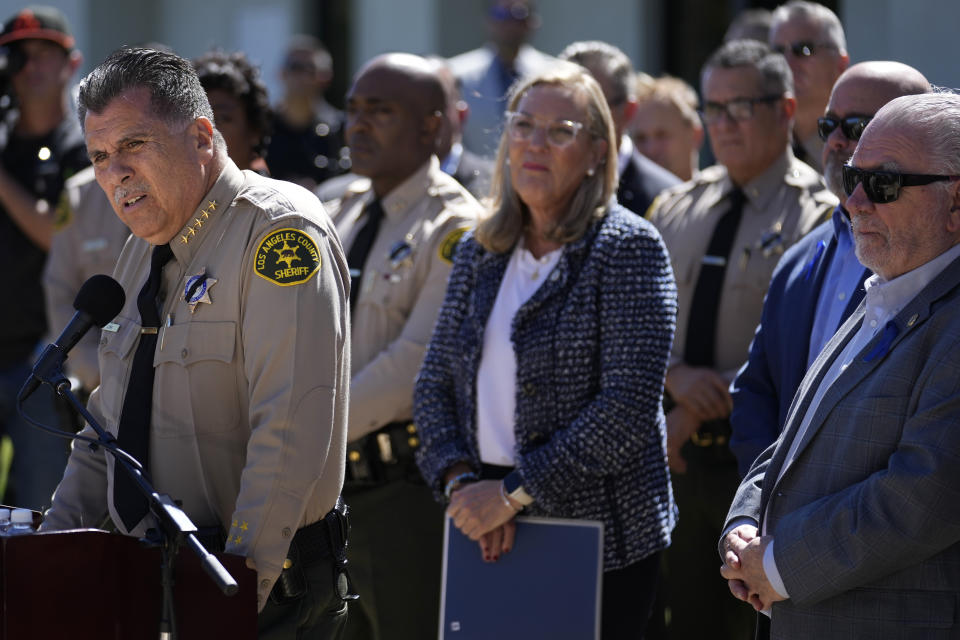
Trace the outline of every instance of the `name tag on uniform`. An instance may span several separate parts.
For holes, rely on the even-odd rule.
[[[106,331],[116,333],[120,327],[119,323],[111,322],[103,326],[103,331]]]

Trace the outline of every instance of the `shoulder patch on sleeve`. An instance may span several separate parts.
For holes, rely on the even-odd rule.
[[[315,241],[306,233],[301,230],[292,228],[277,229],[266,236],[257,249],[254,268],[257,275],[280,286],[291,286],[307,282],[321,266],[321,256]]]
[[[457,245],[462,236],[468,231],[470,227],[461,227],[448,233],[439,246],[438,253],[439,257],[449,263],[452,263],[455,253]]]
[[[64,228],[70,224],[72,220],[72,208],[67,190],[63,190],[60,197],[55,211],[53,223],[54,223],[54,230],[58,231]]]

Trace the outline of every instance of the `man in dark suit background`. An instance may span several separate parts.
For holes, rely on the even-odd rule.
[[[680,182],[679,178],[636,151],[631,138],[624,133],[636,110],[637,104],[634,86],[635,78],[633,67],[628,57],[619,49],[607,43],[598,41],[583,41],[569,44],[558,57],[586,67],[601,86],[613,119],[618,147],[618,155],[620,182],[616,198],[620,204],[638,214],[643,215],[661,191]]]
[[[771,609],[771,638],[957,638],[960,631],[957,596],[960,586],[960,389],[960,162],[960,95],[935,93],[898,97],[880,109],[866,129],[843,175],[858,260],[876,273],[867,280],[864,304],[850,317],[817,358],[798,389],[781,438],[756,460],[733,500],[720,543],[721,571],[734,595],[761,610]]]
[[[730,419],[732,430],[730,446],[737,458],[741,476],[746,473],[754,459],[778,437],[795,393],[806,371],[837,329],[858,306],[863,297],[863,281],[871,274],[856,259],[848,211],[841,204],[836,207],[830,220],[820,225],[786,252],[774,272],[764,305],[761,320],[750,348],[749,360],[739,372],[732,386],[733,409]],[[930,92],[930,84],[918,70],[898,62],[870,61],[852,66],[840,76],[831,94],[825,115],[820,121],[820,133],[824,143],[822,158],[827,186],[842,202],[846,199],[840,170],[852,155],[863,129],[879,108],[898,96]]]
[[[433,57],[427,59],[437,64],[437,74],[444,88],[446,103],[445,115],[437,145],[437,155],[441,160],[441,170],[452,176],[478,199],[489,196],[490,186],[493,170],[493,162],[465,148],[463,144],[463,128],[469,116],[470,108],[462,96],[460,82],[454,75],[449,65],[443,58]]]

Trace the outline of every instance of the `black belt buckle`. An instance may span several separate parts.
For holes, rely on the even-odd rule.
[[[352,486],[357,488],[378,486],[399,479],[404,479],[421,482],[420,476],[415,464],[414,454],[420,443],[416,428],[411,421],[392,422],[373,433],[367,435],[348,445],[347,456],[347,481]]]
[[[706,466],[718,468],[736,465],[736,460],[728,445],[732,431],[728,419],[720,419],[702,423],[698,431],[693,434],[688,442],[684,446],[681,452],[688,460],[693,459]]]
[[[411,459],[414,457],[414,454],[420,443],[416,427],[412,422],[406,421],[392,423],[386,426],[383,431],[387,436],[389,440],[389,448],[392,454],[392,462]],[[381,455],[384,462],[388,462],[383,457],[383,446],[381,443]]]
[[[701,424],[699,429],[691,435],[691,441],[694,446],[702,448],[706,448],[717,447],[726,448],[729,442],[732,430],[728,419],[718,419],[705,422]]]

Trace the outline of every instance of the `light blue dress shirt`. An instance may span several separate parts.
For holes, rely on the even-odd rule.
[[[839,206],[834,209],[832,217],[834,232],[837,242],[835,251],[824,278],[819,294],[810,338],[807,365],[808,369],[839,327],[841,319],[851,297],[859,286],[864,267],[857,259],[848,214]]]

